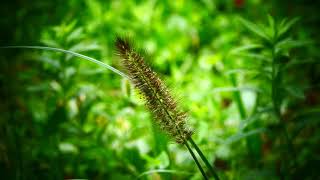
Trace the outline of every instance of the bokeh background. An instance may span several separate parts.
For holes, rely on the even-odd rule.
[[[320,23],[319,10],[320,2],[311,0],[293,0],[289,1],[265,0],[134,0],[90,0],[86,1],[74,0],[32,0],[12,0],[0,3],[0,45],[38,45],[62,48],[90,56],[121,70],[120,60],[115,54],[114,39],[117,35],[128,36],[141,48],[149,54],[148,62],[169,87],[181,106],[189,114],[188,123],[195,131],[193,138],[209,160],[217,169],[222,179],[319,179],[320,149],[320,133],[319,129],[320,105],[319,27]],[[97,65],[66,54],[49,51],[25,49],[0,49],[0,175],[5,179],[136,179],[202,179],[187,149],[172,141],[158,130],[144,106],[139,94],[126,79]],[[274,17],[276,22],[286,19],[300,18],[285,35],[301,42],[285,51],[282,62],[290,67],[285,71],[279,84],[270,82],[267,72],[273,67],[261,62],[269,45],[263,45],[262,50],[244,51],[261,42],[261,38],[247,28],[241,19],[246,19],[255,24],[268,24],[268,14]],[[271,94],[275,86],[278,93],[276,97]],[[275,104],[279,109],[278,117],[274,111]]]

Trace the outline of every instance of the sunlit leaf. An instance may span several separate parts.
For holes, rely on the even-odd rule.
[[[261,44],[247,44],[249,45],[245,45],[232,49],[230,53],[233,54],[238,54],[239,52],[246,51],[254,49],[259,49],[263,47]]]
[[[271,60],[270,58],[264,55],[256,53],[251,53],[247,52],[249,53],[241,53],[237,54],[243,57],[246,57],[252,59],[263,61],[268,62],[272,61]]]
[[[268,41],[269,42],[271,42],[272,41],[265,32],[260,26],[254,23],[242,18],[239,18],[239,21],[248,29],[252,32],[259,36],[260,37]]]
[[[78,28],[74,30],[70,33],[66,39],[66,42],[71,42],[77,40],[81,40],[79,39],[83,38],[83,28],[79,27],[81,28]]]

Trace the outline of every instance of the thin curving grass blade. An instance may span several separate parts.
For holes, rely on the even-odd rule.
[[[111,66],[93,58],[87,56],[71,51],[63,49],[51,47],[41,46],[2,46],[1,49],[33,49],[48,50],[53,51],[60,52],[72,55],[89,61],[99,65],[110,70],[115,73],[125,78],[130,79],[126,74]]]

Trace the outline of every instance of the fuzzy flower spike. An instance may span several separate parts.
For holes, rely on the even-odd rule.
[[[118,54],[122,60],[122,64],[126,71],[131,81],[137,89],[139,89],[145,99],[147,108],[153,113],[154,120],[160,127],[164,131],[170,136],[178,143],[182,144],[191,137],[193,132],[187,127],[186,122],[186,113],[182,111],[177,107],[177,103],[172,97],[164,83],[161,81],[154,71],[145,63],[144,58],[132,45],[127,39],[117,37],[115,44],[118,51]]]

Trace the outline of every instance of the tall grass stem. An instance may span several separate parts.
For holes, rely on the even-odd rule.
[[[190,137],[188,140],[196,150],[199,155],[203,161],[206,165],[209,170],[213,176],[214,176],[215,180],[220,180],[218,175],[207,159],[202,152],[195,142],[194,142],[192,138]]]
[[[197,158],[192,150],[189,145],[187,141],[184,142],[186,143],[184,143],[189,151],[194,160],[200,171],[202,175],[205,180],[208,180],[208,178],[200,164]]]

